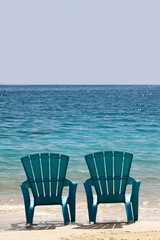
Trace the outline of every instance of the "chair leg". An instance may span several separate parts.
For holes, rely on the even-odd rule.
[[[92,216],[92,212],[93,200],[93,195],[91,187],[88,183],[84,182],[84,184],[83,182],[86,194],[87,202],[88,212],[89,222],[91,222],[93,218]]]
[[[34,210],[34,206],[33,206],[28,209],[27,220],[27,224],[33,224]]]
[[[70,212],[71,222],[75,222],[76,208],[76,193],[77,185],[75,182],[74,184],[70,186],[69,198],[68,205],[69,203],[69,208]]]
[[[71,222],[75,222],[75,203],[74,202],[69,204],[69,208],[70,212]]]
[[[140,181],[137,181],[133,183],[133,189],[131,201],[132,203],[133,213],[134,217],[134,221],[137,221],[138,219],[138,203],[139,195]]]
[[[137,221],[138,219],[138,204],[135,204],[132,202],[133,213],[134,217],[134,221]]]
[[[34,199],[32,198],[30,198],[29,190],[25,184],[22,184],[21,187],[22,192],[24,201],[25,209],[26,220],[26,224],[31,224],[33,223],[34,209],[35,205],[34,207]]]
[[[64,202],[63,200],[62,205],[62,210],[64,221],[65,226],[67,223],[68,225],[70,221],[69,216],[68,210],[67,201]]]
[[[97,211],[98,206],[97,201],[93,203],[91,214],[90,220],[91,224],[92,222],[95,223],[96,223],[96,219]],[[96,199],[95,198],[95,200],[96,200]]]
[[[130,202],[126,202],[125,205],[126,210],[127,220],[129,222],[133,222],[134,221],[131,207],[131,203]]]

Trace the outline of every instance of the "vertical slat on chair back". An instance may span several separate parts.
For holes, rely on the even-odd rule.
[[[35,178],[36,185],[37,189],[37,194],[38,196],[42,196],[43,198],[44,194],[42,182],[42,178],[43,180],[42,175],[41,168],[40,155],[38,154],[33,154],[29,156],[31,157],[30,158],[33,171]]]
[[[69,158],[69,157],[65,155],[61,155],[60,159],[59,168],[59,179],[57,189],[57,194],[59,197],[62,193],[64,182],[64,181],[66,174],[68,164]]]
[[[116,194],[121,194],[125,193],[128,178],[132,161],[133,155],[129,153],[125,153],[118,151],[107,151],[103,152],[98,152],[91,154],[86,155],[85,157],[88,168],[92,179],[94,183],[95,188],[97,195],[103,195],[107,194],[111,195]]]
[[[41,155],[42,171],[43,178],[44,184],[44,195],[48,197],[50,196],[50,180],[49,182],[50,178],[50,160],[49,153],[42,153]]]
[[[106,175],[107,183],[106,183],[108,186],[108,194],[111,194],[112,195],[114,191],[113,184],[113,152],[111,151],[105,151],[104,154],[106,169]]]
[[[69,158],[67,155],[63,155],[51,153],[50,157],[51,163],[51,194],[52,196],[57,195],[55,196],[60,196],[62,195],[63,185],[64,187],[64,182],[66,175],[67,168],[68,164]]]
[[[59,154],[54,154],[53,152],[50,156],[50,163],[51,179],[51,196],[56,196],[57,192],[57,182],[58,178],[59,164]]]
[[[97,195],[101,195],[101,191],[100,187],[97,173],[96,166],[94,159],[94,155],[93,154],[89,154],[85,156],[86,161],[91,177],[94,183],[95,188]]]
[[[106,176],[105,170],[105,166],[104,163],[105,165],[104,159],[103,152],[96,152],[98,153],[94,153],[95,162],[97,170],[97,176],[99,176],[99,183],[101,191],[101,193],[106,194],[107,194]]]
[[[67,155],[62,155],[54,153],[48,154],[50,153],[43,153],[39,154],[32,154],[32,155],[21,158],[22,163],[24,167],[26,175],[31,187],[32,191],[34,197],[39,197],[60,196],[62,193],[68,164],[69,158]]]
[[[121,193],[125,193],[127,182],[129,175],[132,162],[133,156],[133,154],[128,153],[124,153],[124,159],[123,164],[122,175],[123,177],[121,185]]]
[[[33,168],[30,160],[30,156],[25,156],[27,157],[22,157],[21,160],[26,174],[27,178],[30,183],[30,184],[32,191],[33,194],[36,198],[38,195],[37,188],[35,180],[35,177],[33,172]]]
[[[123,152],[114,152],[114,176],[113,175],[114,179],[114,192],[115,194],[119,194],[120,192],[120,186],[122,175],[121,176],[122,170],[123,154]]]

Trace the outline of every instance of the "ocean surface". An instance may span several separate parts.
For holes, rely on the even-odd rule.
[[[132,152],[134,155],[131,172],[131,176],[142,181],[140,191],[140,208],[152,209],[151,213],[154,217],[156,211],[159,215],[160,203],[160,85],[104,85],[83,86],[61,85],[50,86],[0,86],[0,210],[9,209],[12,205],[23,204],[22,196],[20,188],[20,183],[25,180],[25,177],[20,158],[26,155],[39,152],[50,152],[63,153],[70,156],[70,160],[67,174],[68,178],[79,183],[78,189],[79,195],[84,192],[82,183],[88,176],[88,171],[84,159],[84,155],[92,152],[104,150],[114,150]]]

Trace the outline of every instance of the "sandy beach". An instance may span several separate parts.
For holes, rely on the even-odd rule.
[[[125,240],[160,240],[160,222],[140,221],[132,224],[120,223],[101,223],[92,225],[88,224],[72,224],[65,226],[57,226],[52,225],[40,228],[36,228],[23,230],[19,231],[11,231],[1,232],[0,237],[1,240],[29,240],[27,239],[34,240],[70,240],[74,239],[83,240],[118,240],[116,239]]]

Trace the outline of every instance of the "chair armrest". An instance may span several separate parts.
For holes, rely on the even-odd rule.
[[[69,197],[68,201],[71,202],[75,201],[73,202],[75,202],[76,193],[77,185],[79,185],[75,182],[72,182],[69,187]]]
[[[139,190],[141,182],[140,180],[137,180],[131,177],[129,177],[128,180],[127,185],[132,185],[131,200],[132,201],[134,201],[135,198],[138,198],[139,192]]]
[[[71,202],[75,202],[75,200],[77,185],[78,185],[77,182],[73,182],[67,179],[65,179],[64,186],[69,187],[69,194],[67,202],[70,203]]]
[[[133,178],[129,178],[128,184],[132,184],[131,200],[132,204],[133,211],[134,215],[134,221],[137,221],[138,219],[138,210],[139,190],[141,182],[140,180],[136,180]]]
[[[128,180],[127,184],[130,185],[134,183],[132,182],[142,182],[139,180],[137,180],[132,177],[129,177]]]
[[[86,193],[87,199],[87,201],[91,202],[90,201],[92,202],[93,205],[93,200],[94,196],[93,195],[92,186],[94,186],[93,183],[92,179],[88,179],[84,182],[83,182]]]
[[[131,177],[129,177],[128,180],[127,185],[132,185],[131,200],[131,201],[136,197],[137,199],[139,192],[139,190],[141,182],[140,180],[137,180]]]
[[[21,188],[24,199],[28,199],[26,200],[30,201],[30,195],[29,190],[30,186],[28,181],[27,180],[25,181],[21,184]]]
[[[21,188],[23,196],[25,208],[26,215],[27,217],[29,207],[30,207],[32,201],[31,200],[29,191],[30,185],[29,187],[29,182],[27,181],[25,181],[21,184]]]
[[[67,204],[69,204],[70,211],[71,221],[72,222],[74,222],[76,217],[76,195],[77,183],[75,182],[69,181],[71,180],[66,179],[65,182],[64,186],[69,186],[69,196],[67,198]]]
[[[96,219],[96,215],[97,211],[98,203],[97,195],[94,195],[92,190],[92,186],[94,186],[93,181],[91,178],[87,180],[83,183],[84,185],[84,186],[86,193],[87,200],[88,210],[89,218],[89,222],[94,222],[95,224]]]
[[[92,189],[91,185],[92,186],[90,183],[90,179],[86,180],[85,182],[83,182],[86,194],[88,209],[89,218],[89,222],[91,221],[92,217],[92,209],[94,198]]]

